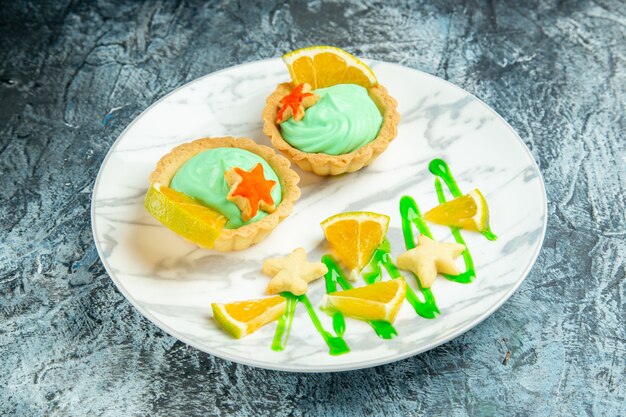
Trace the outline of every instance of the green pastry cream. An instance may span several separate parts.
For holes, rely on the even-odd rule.
[[[230,189],[225,181],[224,173],[234,167],[238,167],[248,171],[259,163],[263,166],[266,179],[276,181],[276,185],[272,190],[271,194],[277,207],[282,200],[282,192],[279,179],[274,171],[264,159],[254,153],[238,148],[215,148],[200,153],[189,160],[178,170],[171,182],[170,187],[198,200],[202,204],[223,214],[228,220],[225,227],[231,229],[237,228],[247,224],[255,222],[267,216],[266,212],[259,210],[258,214],[248,222],[243,222],[240,209],[232,202],[225,199]]]
[[[341,84],[312,91],[321,97],[316,104],[306,110],[303,119],[297,122],[292,119],[287,120],[280,125],[283,138],[292,146],[307,153],[323,153],[331,155],[338,155],[352,152],[374,140],[379,132],[383,119],[381,114],[365,88],[354,84]]]

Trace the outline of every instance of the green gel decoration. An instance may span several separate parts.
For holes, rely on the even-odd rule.
[[[405,244],[407,250],[413,249],[416,245],[413,233],[412,226],[415,225],[419,232],[432,239],[430,231],[422,218],[418,207],[414,199],[409,196],[403,196],[400,201],[400,208],[402,223],[402,227]],[[407,293],[406,298],[413,307],[416,313],[422,317],[430,319],[436,318],[440,313],[434,296],[429,288],[423,288],[419,280],[415,274],[412,274],[424,299],[423,301],[419,299],[416,293],[407,284]]]
[[[336,312],[335,314],[334,312],[332,319],[333,325],[333,329],[338,336],[343,336],[345,332],[346,328],[345,319],[342,313],[338,312]]]
[[[497,235],[494,234],[489,226],[487,230],[483,232],[480,232],[484,237],[491,241],[493,241],[497,240]]]
[[[324,329],[314,309],[306,295],[296,296],[288,292],[280,294],[288,300],[285,312],[280,318],[272,345],[272,350],[281,351],[285,347],[291,327],[297,302],[303,303],[316,329],[322,336],[329,347],[331,355],[340,355],[351,351],[342,337],[345,332],[345,319],[341,312],[333,312],[332,320],[336,337]],[[421,214],[416,202],[412,197],[405,195],[400,199],[400,209],[403,235],[407,251],[416,247],[413,225],[422,234],[432,239],[432,235]],[[384,267],[392,279],[404,279],[390,256],[390,243],[386,238],[376,250],[362,275],[368,286],[382,280],[382,270]],[[408,284],[406,298],[419,316],[429,319],[437,317],[440,313],[431,289],[422,287],[418,278],[413,274],[423,299],[422,301]],[[444,181],[455,198],[463,195],[444,160],[434,158],[429,165],[430,172],[437,176],[435,180],[435,187],[439,203],[444,203],[446,200],[440,178]],[[324,255],[321,260],[328,268],[325,280],[327,294],[336,292],[338,284],[344,291],[352,288],[339,264],[329,255]],[[472,257],[458,228],[450,227],[453,237],[457,243],[465,245],[466,249],[462,254],[466,267],[466,271],[458,275],[441,274],[448,279],[460,283],[471,283],[476,276]],[[381,339],[390,339],[397,335],[397,331],[388,321],[367,321]],[[496,240],[497,236],[490,229],[482,233],[488,240]]]
[[[390,322],[382,320],[372,320],[368,322],[380,338],[386,340],[392,339],[399,334]]]
[[[272,345],[272,350],[277,351],[281,351],[285,348],[291,328],[298,299],[296,296],[289,292],[284,292],[280,294],[286,298],[286,308],[284,313],[279,319]]]
[[[329,267],[328,262],[322,258],[322,261],[327,265],[328,271],[325,277],[326,292],[328,293],[337,292],[337,277],[332,275],[337,273]],[[346,325],[345,324],[345,318],[341,312],[334,312],[332,317],[333,321],[333,329],[337,335],[342,336],[345,332]],[[343,278],[345,282],[341,285],[349,285],[344,276]]]
[[[330,351],[329,353],[334,356],[350,352],[350,350],[346,343],[340,335],[334,336],[324,329],[317,315],[306,294],[297,296],[289,292],[284,292],[280,294],[287,299],[287,304],[285,312],[280,318],[272,344],[272,350],[277,351],[281,351],[285,348],[291,328],[296,308],[298,302],[303,303],[316,329],[323,338],[329,347]]]
[[[335,356],[341,355],[350,352],[349,347],[341,336],[334,336],[324,329],[307,296],[304,294],[299,297],[299,301],[304,304],[305,307],[316,329],[323,338],[330,349],[330,355]]]
[[[459,283],[471,283],[476,277],[473,260],[468,248],[458,228],[454,227],[449,227],[456,242],[465,246],[466,248],[462,254],[465,263],[466,271],[458,275],[442,274],[441,275],[450,280]],[[438,198],[440,204],[446,201],[442,186],[439,178],[436,178],[435,183],[435,187]]]
[[[352,286],[346,278],[339,264],[335,261],[333,257],[329,255],[324,255],[322,258],[322,262],[327,266],[328,271],[325,277],[327,293],[337,292],[337,283],[341,286],[344,291],[352,288]],[[397,332],[390,322],[380,320],[372,320],[367,321],[379,337],[383,339],[390,339],[396,336]],[[341,315],[341,319],[346,326],[343,314],[339,312],[333,312],[333,324],[338,314]],[[336,327],[335,331],[339,334]]]
[[[432,160],[429,164],[429,171],[434,175],[440,178],[445,182],[453,197],[456,198],[461,197],[463,194],[459,188],[446,162],[441,159],[437,158]],[[486,238],[491,241],[495,241],[497,237],[491,230],[489,227],[486,231],[480,233]]]

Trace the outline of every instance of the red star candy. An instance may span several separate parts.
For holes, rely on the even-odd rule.
[[[269,213],[275,212],[276,207],[271,192],[276,185],[276,181],[266,179],[264,175],[263,165],[259,162],[254,168],[249,171],[236,167],[229,170],[224,173],[227,184],[231,187],[226,199],[236,204],[241,211],[244,222],[248,221],[256,216],[259,209]]]
[[[311,93],[311,86],[306,83],[301,83],[292,90],[291,93],[282,98],[279,102],[280,109],[277,114],[276,123],[281,123],[293,117],[294,121],[299,121],[304,117],[305,109],[315,104],[320,97],[315,94]]]

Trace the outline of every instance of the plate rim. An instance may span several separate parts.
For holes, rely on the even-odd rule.
[[[90,216],[93,241],[102,264],[109,277],[126,300],[146,319],[170,336],[183,343],[200,351],[228,361],[258,368],[276,371],[306,373],[317,373],[340,372],[369,368],[399,361],[412,357],[433,349],[464,334],[484,321],[502,306],[524,282],[536,262],[545,240],[548,219],[547,194],[545,184],[542,173],[530,150],[512,126],[497,112],[487,104],[473,94],[447,80],[423,71],[396,63],[372,59],[364,59],[370,63],[390,65],[417,72],[424,76],[443,82],[454,89],[468,95],[490,112],[505,125],[522,146],[538,176],[541,193],[543,214],[543,220],[539,242],[529,262],[522,273],[521,278],[498,299],[493,305],[472,321],[464,325],[447,337],[436,339],[432,342],[419,348],[406,351],[389,358],[368,360],[349,364],[341,364],[326,366],[322,368],[293,366],[277,364],[270,364],[240,357],[202,346],[175,331],[138,304],[113,273],[113,269],[103,255],[104,251],[100,246],[95,219],[95,198],[101,179],[102,171],[121,140],[126,134],[145,114],[178,91],[204,79],[240,67],[280,60],[276,57],[247,62],[227,67],[204,75],[194,79],[176,88],[163,96],[147,107],[128,124],[111,145],[100,165],[91,193]]]

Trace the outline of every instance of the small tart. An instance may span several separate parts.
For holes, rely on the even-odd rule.
[[[149,177],[151,183],[158,183],[169,186],[177,171],[189,160],[196,155],[208,149],[223,148],[240,148],[256,154],[265,160],[275,172],[279,179],[282,190],[282,199],[274,212],[257,221],[235,229],[224,228],[216,240],[213,249],[220,251],[242,250],[261,241],[283,220],[291,213],[294,203],[300,196],[300,190],[297,185],[300,179],[297,173],[291,169],[289,161],[269,147],[260,145],[248,138],[218,137],[216,138],[202,138],[177,146],[159,160],[155,169]]]
[[[398,104],[395,99],[389,95],[385,87],[377,85],[368,89],[368,93],[383,117],[383,121],[377,137],[372,141],[350,153],[338,155],[330,155],[322,153],[307,153],[292,146],[282,137],[279,125],[275,121],[279,108],[278,104],[282,98],[290,93],[293,88],[293,83],[281,83],[268,98],[262,116],[264,124],[263,131],[270,139],[273,146],[285,155],[302,169],[321,176],[334,175],[357,171],[373,162],[381,153],[385,151],[389,144],[397,136],[397,125],[401,117],[396,109]]]

